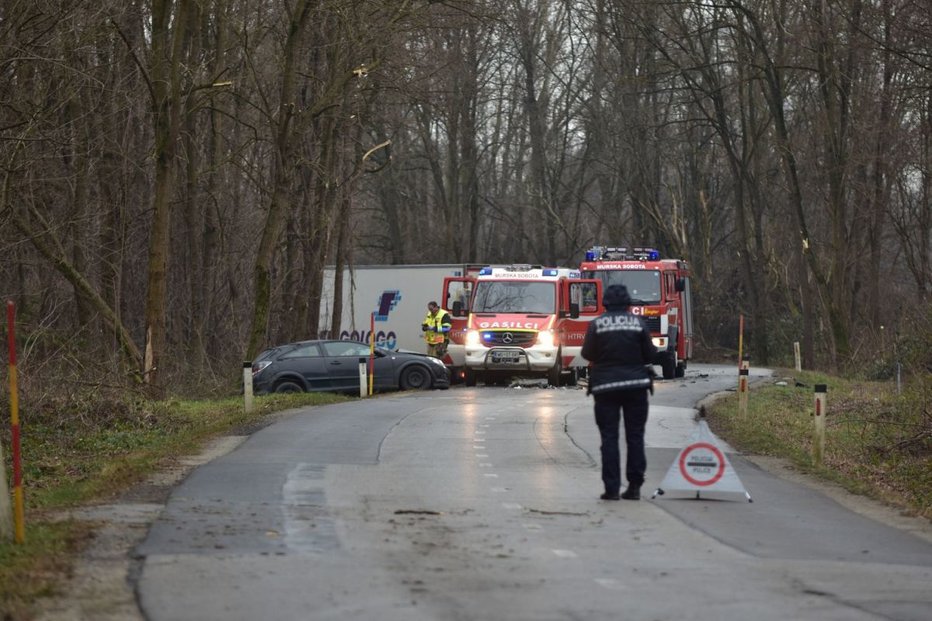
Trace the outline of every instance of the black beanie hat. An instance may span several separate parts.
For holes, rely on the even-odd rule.
[[[625,285],[614,284],[607,287],[603,295],[603,305],[608,310],[626,310],[631,304],[631,299]]]

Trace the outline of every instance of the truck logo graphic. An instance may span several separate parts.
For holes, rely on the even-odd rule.
[[[375,321],[388,321],[388,316],[390,311],[396,308],[397,304],[401,299],[401,293],[397,290],[390,290],[388,291],[384,291],[380,296],[374,316]]]

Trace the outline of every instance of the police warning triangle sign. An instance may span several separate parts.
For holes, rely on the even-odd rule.
[[[720,448],[716,437],[709,428],[705,420],[700,420],[698,427],[669,469],[660,485],[651,498],[669,493],[690,495],[696,498],[723,498],[737,494],[744,495],[750,503],[751,497],[744,487],[725,454]]]

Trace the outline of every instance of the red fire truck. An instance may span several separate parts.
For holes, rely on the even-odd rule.
[[[603,288],[613,284],[622,284],[626,286],[633,302],[631,312],[643,316],[651,332],[658,354],[653,363],[661,366],[664,379],[684,376],[688,360],[692,357],[693,337],[692,307],[690,289],[690,275],[686,262],[674,259],[661,259],[658,251],[651,248],[637,248],[595,246],[588,250],[580,268],[583,277],[601,281]]]
[[[524,265],[486,266],[473,276],[444,278],[443,307],[451,313],[453,320],[446,362],[470,387],[480,381],[488,382],[526,376],[545,376],[551,386],[573,383],[579,370],[587,365],[580,353],[588,323],[601,313],[601,283],[596,279],[583,280],[578,269]]]

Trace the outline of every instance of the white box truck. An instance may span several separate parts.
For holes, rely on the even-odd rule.
[[[342,317],[338,335],[331,328],[334,299],[335,268],[331,267],[325,269],[320,311],[320,333],[335,338],[369,342],[372,314],[375,313],[375,342],[378,347],[426,353],[426,344],[422,336],[421,323],[427,313],[427,304],[432,300],[442,304],[441,296],[445,277],[465,276],[477,272],[483,266],[462,264],[426,264],[422,265],[364,265],[345,268],[343,274]]]

